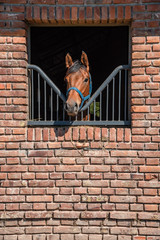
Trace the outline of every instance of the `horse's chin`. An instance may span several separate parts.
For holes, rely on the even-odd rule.
[[[69,112],[67,111],[68,116],[74,117],[77,116],[78,112]]]

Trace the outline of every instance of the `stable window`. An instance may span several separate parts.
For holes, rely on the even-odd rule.
[[[104,27],[31,27],[30,32],[30,55],[29,53],[30,63],[28,67],[29,73],[30,114],[29,118],[28,125],[114,125],[130,125],[130,95],[129,58],[129,27],[125,26],[121,27]],[[66,86],[64,81],[64,77],[66,72],[65,61],[65,55],[69,52],[74,60],[80,59],[82,50],[85,51],[88,57],[93,87],[91,100],[81,110],[80,117],[71,118],[65,113],[64,106],[66,91]],[[87,110],[88,118],[84,121],[83,114]]]

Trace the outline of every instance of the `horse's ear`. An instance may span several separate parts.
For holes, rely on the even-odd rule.
[[[68,52],[65,58],[66,68],[69,68],[73,63],[72,58]]]
[[[89,63],[87,55],[84,51],[82,51],[81,60],[82,64],[85,66],[86,66],[88,72],[89,70]]]

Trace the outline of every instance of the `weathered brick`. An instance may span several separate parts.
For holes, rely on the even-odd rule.
[[[130,212],[121,212],[115,211],[117,212],[111,212],[110,214],[110,218],[113,219],[136,219],[136,213]]]
[[[47,212],[39,212],[35,211],[37,212],[29,212],[25,213],[25,218],[28,219],[44,219],[51,218],[52,214],[53,213]]]
[[[96,220],[96,218],[100,219],[103,218],[101,219],[106,218],[106,213],[104,212],[92,212],[94,211],[91,212],[87,211],[89,212],[86,211],[81,213],[81,218],[86,219],[91,219],[95,218]]]
[[[52,214],[54,214],[54,218],[63,219],[78,219],[80,214],[79,212],[67,211],[58,211],[60,212],[56,211]]]

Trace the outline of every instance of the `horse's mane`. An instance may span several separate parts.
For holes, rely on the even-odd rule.
[[[86,67],[78,60],[74,61],[72,65],[67,71],[66,75],[69,75],[71,73],[75,73],[76,72],[81,68],[85,69],[86,71]]]

